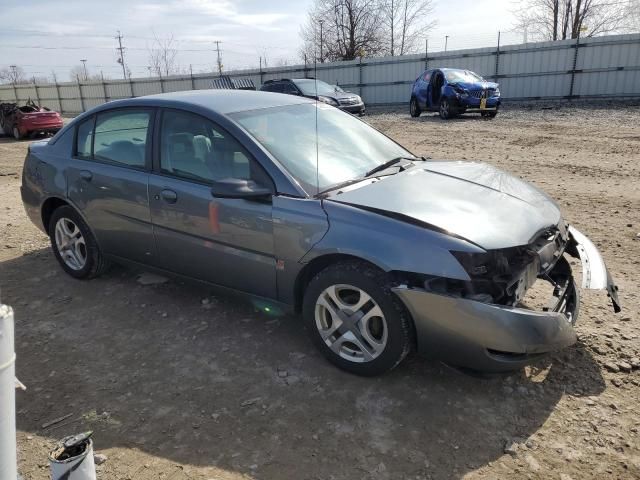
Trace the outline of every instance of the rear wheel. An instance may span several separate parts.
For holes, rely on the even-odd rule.
[[[89,279],[98,276],[104,272],[108,265],[90,230],[80,215],[71,206],[61,206],[53,212],[49,225],[49,234],[54,255],[67,274],[79,279]]]
[[[410,113],[411,117],[419,117],[421,113],[421,110],[418,103],[417,99],[413,96],[410,101]]]
[[[362,262],[347,262],[332,265],[323,270],[312,279],[305,293],[303,308],[304,321],[313,341],[327,359],[340,368],[355,374],[366,376],[379,375],[397,366],[411,350],[413,343],[413,329],[409,315],[400,301],[391,290],[389,277],[377,268]]]

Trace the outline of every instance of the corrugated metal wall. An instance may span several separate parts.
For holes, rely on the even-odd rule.
[[[338,84],[361,95],[368,105],[407,103],[411,84],[425,68],[452,67],[469,69],[500,83],[503,99],[552,99],[608,97],[640,97],[640,34],[632,34],[550,42],[545,42],[433,53],[395,57],[386,57],[312,65],[314,64],[225,72],[232,77],[251,78],[256,86],[269,79],[315,76],[332,84]],[[50,108],[67,113],[77,113],[111,100],[175,91],[208,88],[215,74],[124,80],[110,80],[106,82],[68,83],[40,85],[6,85],[0,87],[0,101],[25,102],[30,98]]]

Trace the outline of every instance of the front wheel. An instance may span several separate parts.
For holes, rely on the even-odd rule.
[[[495,118],[498,112],[497,110],[495,111],[485,112],[481,112],[481,116],[485,118],[491,119]]]
[[[414,96],[410,101],[410,115],[415,118],[420,116],[421,112],[417,99]]]
[[[407,356],[413,345],[413,329],[409,315],[401,302],[390,289],[390,281],[385,273],[370,265],[362,262],[347,262],[332,265],[323,270],[312,279],[305,293],[303,307],[304,320],[312,340],[329,361],[342,369],[358,375],[369,376],[379,375],[394,368]]]
[[[443,98],[440,103],[439,112],[440,119],[447,120],[455,116],[455,113],[451,104],[447,98]]]
[[[106,270],[108,264],[89,228],[79,214],[71,206],[63,206],[58,208],[53,212],[49,225],[49,234],[54,255],[66,273],[75,278],[82,279],[88,279],[96,277]]]

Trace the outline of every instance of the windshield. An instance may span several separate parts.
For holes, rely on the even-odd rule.
[[[301,79],[293,81],[303,93],[304,95],[315,96],[316,94],[316,83],[317,85],[317,95],[325,95],[332,94],[336,92],[336,87],[325,82],[320,80],[308,79]]]
[[[482,77],[470,71],[464,70],[445,70],[445,75],[448,83],[463,82],[470,83],[474,82],[483,81]]]
[[[392,159],[399,157],[414,158],[412,154],[364,122],[338,109],[322,103],[305,103],[236,113],[230,115],[276,158],[298,182],[307,193],[314,195],[333,186],[363,177],[366,172]],[[316,151],[316,110],[317,112],[317,136],[318,142]]]

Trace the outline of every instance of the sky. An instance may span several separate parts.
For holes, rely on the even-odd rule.
[[[212,71],[216,64],[215,41],[219,41],[224,69],[257,68],[261,55],[270,67],[287,60],[289,64],[299,63],[300,29],[314,0],[45,0],[0,0],[0,17],[4,26],[0,31],[0,68],[13,64],[22,66],[28,76],[50,76],[54,71],[59,81],[68,81],[71,69],[85,59],[89,73],[104,73],[105,77],[122,79],[122,69],[118,62],[116,32],[121,31],[125,48],[125,61],[135,78],[148,76],[148,53],[156,37],[163,38],[173,35],[178,53],[176,61],[187,72],[190,64],[194,73]],[[443,50],[447,34],[448,49],[467,48],[495,45],[499,30],[512,30],[514,0],[458,0],[453,4],[445,0],[433,0],[435,7],[431,20],[438,21],[437,27],[429,33],[429,51]],[[503,42],[518,43],[523,34],[511,32],[503,35]]]

